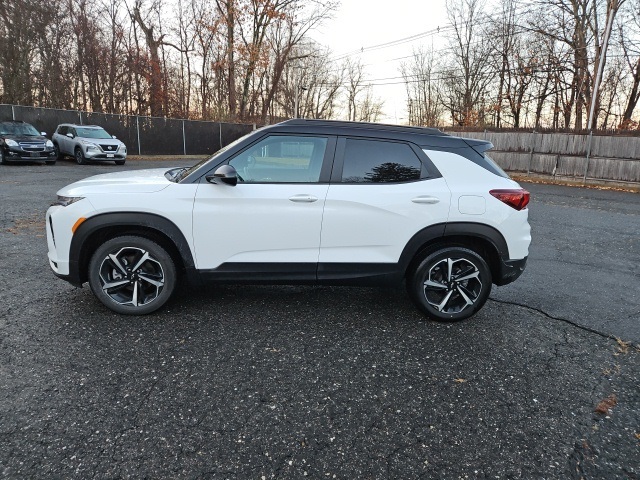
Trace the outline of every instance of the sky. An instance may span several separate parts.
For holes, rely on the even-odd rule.
[[[448,23],[444,0],[341,0],[341,4],[332,19],[328,20],[319,28],[312,32],[311,37],[318,42],[331,48],[334,58],[340,58],[347,54],[354,60],[360,58],[365,68],[365,77],[373,82],[374,96],[382,99],[384,116],[380,121],[399,123],[407,123],[406,95],[399,68],[403,57],[410,56],[413,50],[421,46],[439,48],[443,47],[443,39],[437,33],[420,36]],[[417,35],[419,38],[389,46],[371,48],[387,43],[409,38]],[[384,82],[391,85],[378,85]],[[359,53],[354,52],[362,49]]]

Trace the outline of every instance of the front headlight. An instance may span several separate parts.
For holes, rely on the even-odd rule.
[[[53,206],[58,205],[66,207],[78,201],[83,199],[85,197],[72,197],[62,196],[58,195],[56,201],[51,204]]]
[[[6,139],[5,142],[7,146],[14,147],[16,147],[20,144],[14,140],[10,139]]]
[[[54,146],[52,141],[51,140],[47,140],[46,143],[46,147],[54,148],[52,147]]]
[[[98,146],[94,143],[85,141],[81,141],[81,143],[85,146],[87,150],[98,149]]]

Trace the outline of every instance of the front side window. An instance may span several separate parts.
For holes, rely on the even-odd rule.
[[[342,177],[342,182],[349,183],[383,183],[413,181],[421,178],[422,164],[412,148],[408,144],[382,141],[357,139],[346,139]]]
[[[229,163],[238,173],[238,182],[251,183],[303,183],[318,182],[328,139],[324,137],[294,136],[278,136],[274,135],[265,138],[233,158]]]

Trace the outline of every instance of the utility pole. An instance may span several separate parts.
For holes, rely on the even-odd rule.
[[[299,107],[299,97],[302,91],[306,91],[308,89],[307,88],[296,83],[294,95],[295,95],[294,106],[294,118],[300,118]]]
[[[607,23],[605,29],[599,62],[593,89],[589,114],[587,126],[589,130],[592,130],[594,126],[594,119],[596,103],[599,97],[599,92],[601,81],[606,59],[607,50],[612,28],[613,21],[621,4],[626,0],[609,0],[607,11]]]

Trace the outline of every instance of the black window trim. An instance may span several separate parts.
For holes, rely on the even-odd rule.
[[[336,183],[348,185],[393,185],[411,183],[441,178],[441,174],[423,150],[419,146],[407,141],[383,138],[352,136],[338,136],[334,163],[331,175],[331,183]],[[417,157],[422,166],[421,171],[421,175],[419,179],[395,182],[346,182],[342,181],[342,177],[344,162],[344,157],[347,139],[373,141],[402,144],[409,146]],[[425,176],[425,168],[427,173]]]

